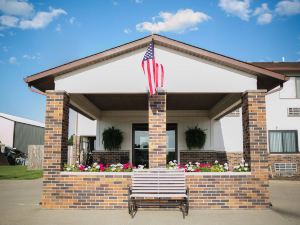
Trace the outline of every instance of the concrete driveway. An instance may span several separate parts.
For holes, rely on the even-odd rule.
[[[38,204],[40,200],[41,188],[41,180],[35,180],[31,181],[0,181],[0,225],[61,225],[66,224],[87,225],[92,224],[123,225],[127,224],[148,225],[166,225],[170,224],[175,225],[183,224],[224,225],[259,225],[279,225],[300,224],[300,181],[271,181],[271,199],[273,204],[273,208],[269,210],[192,210],[187,218],[183,220],[182,215],[178,210],[166,211],[139,211],[133,220],[130,218],[126,210],[45,210],[40,208]]]

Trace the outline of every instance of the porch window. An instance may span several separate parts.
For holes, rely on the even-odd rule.
[[[275,131],[269,131],[269,149],[270,153],[294,153],[298,152],[298,148],[297,131],[295,130],[284,130],[279,131],[277,130]]]

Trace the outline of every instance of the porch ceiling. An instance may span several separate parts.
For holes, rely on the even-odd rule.
[[[101,110],[148,110],[148,96],[145,94],[85,94],[84,96],[92,103]],[[209,110],[226,96],[229,94],[227,93],[202,93],[200,94],[167,94],[167,110]]]

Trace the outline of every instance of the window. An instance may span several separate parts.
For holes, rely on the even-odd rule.
[[[288,108],[288,116],[291,117],[300,117],[300,108]]]
[[[269,147],[270,153],[294,153],[298,152],[298,148],[297,131],[295,130],[284,130],[279,131],[277,130],[275,131],[269,131]]]
[[[296,77],[295,79],[296,87],[296,98],[300,98],[300,77]]]

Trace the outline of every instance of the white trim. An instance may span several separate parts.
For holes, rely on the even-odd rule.
[[[62,171],[61,170],[60,175],[69,175],[82,176],[80,175],[86,176],[95,175],[100,176],[98,175],[105,176],[110,175],[119,176],[130,175],[131,177],[132,173],[133,172],[72,172]]]
[[[134,173],[132,172],[72,172],[62,171],[61,170],[60,175],[67,175],[82,176],[80,175],[87,176],[95,175],[98,176],[105,176],[109,175],[118,176],[130,176]],[[185,172],[185,176],[204,176],[208,175],[215,176],[250,176],[251,174],[251,172]]]
[[[45,124],[37,121],[35,121],[25,118],[20,117],[7,114],[3,113],[0,113],[0,117],[3,117],[4,118],[12,121],[21,123],[30,125],[44,128],[45,126]]]
[[[244,175],[249,176],[251,175],[251,172],[186,172],[185,175],[188,176],[203,176],[207,175],[218,176],[246,176]]]

